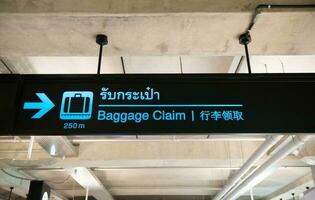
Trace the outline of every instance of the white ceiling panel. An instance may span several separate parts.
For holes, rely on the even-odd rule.
[[[281,61],[282,60],[285,67],[285,72],[288,73],[296,72],[307,73],[314,73],[315,71],[315,55],[311,55],[307,56],[280,56]]]
[[[162,73],[228,73],[234,57],[232,56],[170,56],[131,56],[123,58],[126,73],[145,73],[147,74]],[[23,74],[91,74],[96,73],[98,58],[96,57],[61,57],[19,57],[1,58],[5,63],[13,72]],[[253,73],[315,73],[315,55],[304,56],[251,56],[251,65]],[[101,73],[111,73],[115,74],[124,73],[120,57],[103,57]],[[245,59],[243,59],[238,69],[238,73],[247,73],[247,64]],[[0,73],[8,73],[8,71],[4,65],[0,62]]]
[[[132,56],[128,57],[124,57],[124,60],[126,73],[133,73],[131,74],[142,73],[181,73],[179,56],[149,56],[141,57],[135,56]]]
[[[251,56],[251,65],[252,73],[314,73],[315,71],[315,55],[310,55],[308,56]],[[247,73],[247,64],[244,58],[238,71],[238,73]]]
[[[182,65],[183,71],[185,73],[227,73],[231,65],[232,61],[234,57],[232,56],[183,56],[181,57],[182,61]]]

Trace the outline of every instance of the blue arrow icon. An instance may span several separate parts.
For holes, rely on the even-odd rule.
[[[39,110],[36,114],[32,116],[32,119],[40,119],[42,117],[55,106],[53,102],[47,97],[45,93],[36,93],[36,94],[39,98],[42,101],[40,102],[25,102],[24,105],[23,109],[39,109]]]

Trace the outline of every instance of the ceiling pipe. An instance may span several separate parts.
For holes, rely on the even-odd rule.
[[[259,15],[260,14],[265,10],[278,9],[313,9],[315,8],[315,4],[297,4],[293,5],[287,4],[261,4],[257,6],[251,20],[249,25],[245,33],[251,31],[256,22]]]
[[[249,190],[262,181],[278,168],[278,163],[287,156],[295,150],[303,145],[314,136],[312,135],[298,135],[294,137],[293,137],[289,143],[284,146],[277,152],[272,156],[265,162],[253,173],[242,183],[233,191],[227,196],[224,198],[230,200],[234,200]]]
[[[257,163],[268,151],[270,149],[278,142],[280,141],[283,136],[281,135],[274,135],[273,136],[269,136],[266,140],[254,153],[236,173],[227,183],[219,193],[217,193],[213,200],[219,200],[223,198],[242,178],[251,168],[257,164]]]

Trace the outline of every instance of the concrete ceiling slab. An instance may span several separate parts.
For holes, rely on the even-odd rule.
[[[98,57],[80,57],[76,56],[71,57],[59,56],[57,57],[52,56],[48,57],[12,57],[3,59],[6,64],[16,73],[27,74],[96,74],[97,72]],[[101,73],[105,73],[118,74],[123,73],[123,69],[121,63],[120,57],[111,57],[107,56],[102,59],[102,64]]]
[[[215,13],[171,13],[143,15],[117,15],[82,13],[36,13],[0,13],[0,56],[96,56],[99,48],[95,43],[95,36],[99,33],[106,33],[109,37],[109,45],[105,49],[105,54],[117,56],[146,55],[244,55],[244,50],[238,41],[238,36],[247,29],[252,12],[235,12],[223,13],[219,10]],[[254,55],[299,55],[315,53],[315,11],[305,11],[303,12],[267,12],[260,15],[252,32],[253,41],[250,45],[250,52]]]
[[[219,169],[203,168],[154,168],[144,168],[140,169],[118,169],[95,171],[100,180],[107,182],[108,187],[123,187],[130,186],[147,187],[164,186],[166,185],[175,187],[176,186],[183,186],[187,187],[192,186],[202,186],[217,187],[221,187],[222,181],[226,180],[230,176],[231,170],[229,169],[221,170]]]

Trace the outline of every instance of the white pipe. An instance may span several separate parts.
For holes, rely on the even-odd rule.
[[[294,137],[294,135],[288,135],[284,136],[281,140],[282,140],[280,144],[273,148],[267,153],[269,157],[270,156],[271,156],[275,154],[280,149],[291,141],[292,137]]]
[[[33,148],[34,140],[34,136],[31,136],[28,148],[27,159],[30,160],[31,158]]]
[[[254,200],[253,189],[251,187],[250,192],[250,194],[251,200]]]
[[[227,196],[226,199],[231,200],[237,199],[237,198],[262,181],[278,168],[277,164],[288,155],[295,150],[300,147],[304,145],[307,141],[313,137],[313,135],[298,135],[294,137],[293,137],[291,141],[282,148],[271,157],[263,164],[252,174],[238,187]]]
[[[223,188],[213,199],[214,200],[218,200],[222,199],[223,196],[227,194],[238,181],[240,181],[243,176],[266,154],[268,150],[278,142],[284,136],[280,135],[276,135],[274,136],[269,136],[267,139],[254,153],[244,164],[228,182]]]
[[[87,186],[86,191],[85,200],[88,200],[89,194],[89,188]]]

